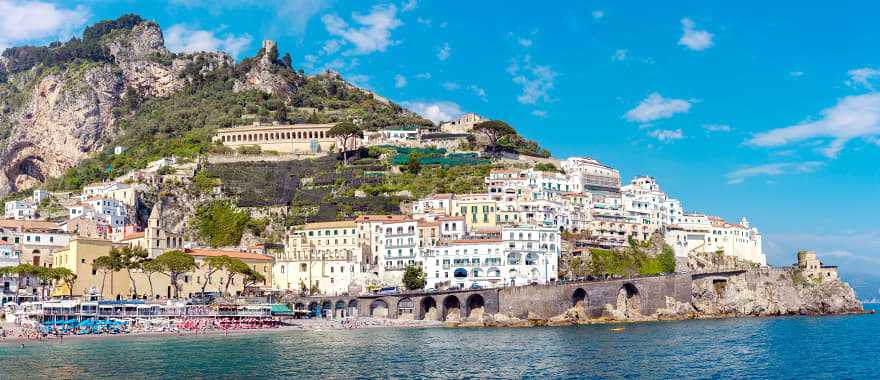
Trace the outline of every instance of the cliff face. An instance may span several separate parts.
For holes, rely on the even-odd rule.
[[[757,269],[725,279],[713,278],[698,279],[693,282],[693,306],[697,316],[714,316],[739,315],[756,316],[832,314],[864,311],[863,307],[848,284],[836,279],[828,279],[821,281],[803,278],[798,269]]]
[[[74,165],[100,146],[102,139],[111,133],[114,120],[112,109],[120,100],[125,88],[123,74],[110,64],[94,64],[88,63],[77,67],[70,67],[62,71],[54,70],[34,78],[17,89],[22,101],[20,108],[7,115],[7,122],[12,126],[6,146],[0,153],[0,194],[27,187],[50,176],[60,175],[66,169]]]
[[[58,176],[93,152],[100,150],[116,133],[114,126],[117,119],[112,110],[127,96],[129,88],[142,96],[168,96],[183,88],[189,79],[184,74],[188,64],[198,60],[205,63],[203,70],[235,64],[225,53],[203,53],[173,56],[165,48],[161,31],[155,23],[144,21],[130,29],[117,29],[102,38],[101,43],[112,58],[112,62],[99,62],[82,60],[50,67],[38,66],[26,71],[11,74],[0,93],[3,111],[0,115],[0,125],[8,136],[5,140],[0,135],[0,195],[29,187],[52,176]],[[4,59],[3,69],[8,65]]]
[[[233,88],[236,92],[248,90],[255,90],[265,92],[279,97],[287,101],[291,100],[302,80],[292,75],[284,75],[284,70],[279,70],[277,61],[277,47],[275,42],[270,40],[264,41],[259,55],[253,58],[242,78],[236,81]]]

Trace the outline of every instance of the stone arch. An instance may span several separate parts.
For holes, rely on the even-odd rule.
[[[467,317],[472,318],[481,318],[483,314],[485,306],[485,301],[482,295],[478,294],[472,294],[466,299],[467,311]]]
[[[5,176],[6,184],[5,188],[0,187],[0,194],[4,191],[13,192],[26,188],[34,186],[37,181],[41,183],[45,181],[49,172],[44,159],[36,150],[36,146],[30,142],[19,142],[10,146],[0,162],[2,162],[2,169]]]
[[[617,301],[617,309],[622,312],[628,317],[636,316],[640,315],[640,311],[641,305],[639,292],[637,288],[634,284],[628,282],[622,285],[618,292]]]
[[[348,302],[349,315],[352,316],[357,316],[359,315],[358,308],[358,301],[355,299],[353,299]]]
[[[334,318],[343,318],[347,316],[347,306],[346,302],[342,300],[338,300],[334,305],[333,314]]]
[[[433,297],[424,297],[420,302],[419,319],[436,320],[438,319],[437,312],[437,303]]]
[[[411,298],[407,297],[399,300],[397,304],[397,319],[414,319],[414,311],[415,311],[413,302]]]
[[[457,296],[453,295],[446,296],[443,301],[442,318],[444,320],[459,320],[461,317],[461,303]]]
[[[388,304],[384,300],[380,299],[375,299],[370,305],[370,316],[376,318],[388,318]]]
[[[575,307],[581,306],[583,307],[587,307],[589,303],[586,291],[582,288],[577,288],[574,292],[572,296],[572,306]]]

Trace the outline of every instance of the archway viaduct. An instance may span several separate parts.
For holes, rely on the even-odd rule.
[[[296,297],[290,303],[298,310],[321,310],[323,315],[336,318],[352,316],[443,321],[453,317],[464,318],[477,316],[473,313],[493,314],[501,312],[519,318],[533,317],[546,319],[563,313],[575,305],[581,304],[593,318],[602,315],[607,303],[627,314],[650,315],[667,306],[667,297],[679,302],[691,302],[691,274],[673,275],[545,285],[532,285],[502,288],[449,290],[429,293],[413,292],[387,295],[333,296]]]

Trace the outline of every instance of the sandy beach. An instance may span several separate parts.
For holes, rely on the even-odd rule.
[[[204,336],[237,336],[251,334],[258,334],[297,331],[325,331],[359,329],[376,328],[413,328],[440,327],[444,326],[442,322],[434,321],[400,320],[369,318],[357,318],[344,320],[322,319],[301,319],[291,320],[285,325],[270,328],[236,329],[225,330],[217,329],[195,330],[185,330],[161,332],[135,332],[120,334],[110,334],[58,335],[43,335],[15,324],[4,322],[0,323],[0,327],[5,331],[5,337],[0,338],[0,346],[9,345],[58,344],[68,340],[85,340],[96,339],[165,337],[174,336],[182,338]]]

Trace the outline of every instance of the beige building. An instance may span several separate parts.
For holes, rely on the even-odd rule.
[[[291,125],[273,124],[256,124],[252,125],[218,129],[213,140],[234,149],[244,146],[258,146],[265,151],[274,151],[287,154],[315,154],[332,151],[342,146],[341,142],[336,138],[329,136],[328,132],[336,124],[295,124]],[[349,145],[349,149],[355,148]]]
[[[838,280],[838,268],[835,266],[826,266],[818,259],[815,251],[798,251],[798,267],[802,271],[803,275],[811,279],[817,279],[822,280],[826,279],[833,280]]]
[[[153,299],[167,299],[173,297],[173,289],[169,276],[159,273],[152,273],[149,279],[146,273],[138,271],[132,273],[135,282],[133,287],[127,271],[110,272],[105,276],[103,272],[93,270],[93,263],[98,257],[107,256],[114,247],[121,247],[125,245],[101,239],[77,237],[72,240],[67,248],[54,254],[54,267],[65,267],[76,273],[77,277],[73,287],[73,298],[99,297],[103,299],[122,299],[131,297],[136,285],[138,296]],[[266,277],[266,281],[255,285],[259,288],[267,288],[272,282],[272,274],[273,258],[269,256],[235,251],[226,251],[206,249],[187,249],[183,251],[194,257],[199,269],[180,276],[180,298],[187,298],[202,290],[203,282],[209,282],[204,291],[225,291],[227,272],[221,270],[214,273],[210,279],[206,279],[208,268],[205,264],[205,258],[216,256],[227,256],[240,259],[251,268]],[[244,289],[244,280],[241,275],[235,275],[228,289],[230,294],[239,295]],[[71,293],[66,285],[55,289],[54,296],[65,296]]]
[[[306,224],[290,233],[284,252],[276,256],[276,264],[274,270],[274,289],[299,290],[304,286],[308,288],[316,287],[321,294],[341,294],[350,292],[350,286],[358,284],[363,260],[361,247],[358,242],[358,233],[355,221],[343,221]]]

